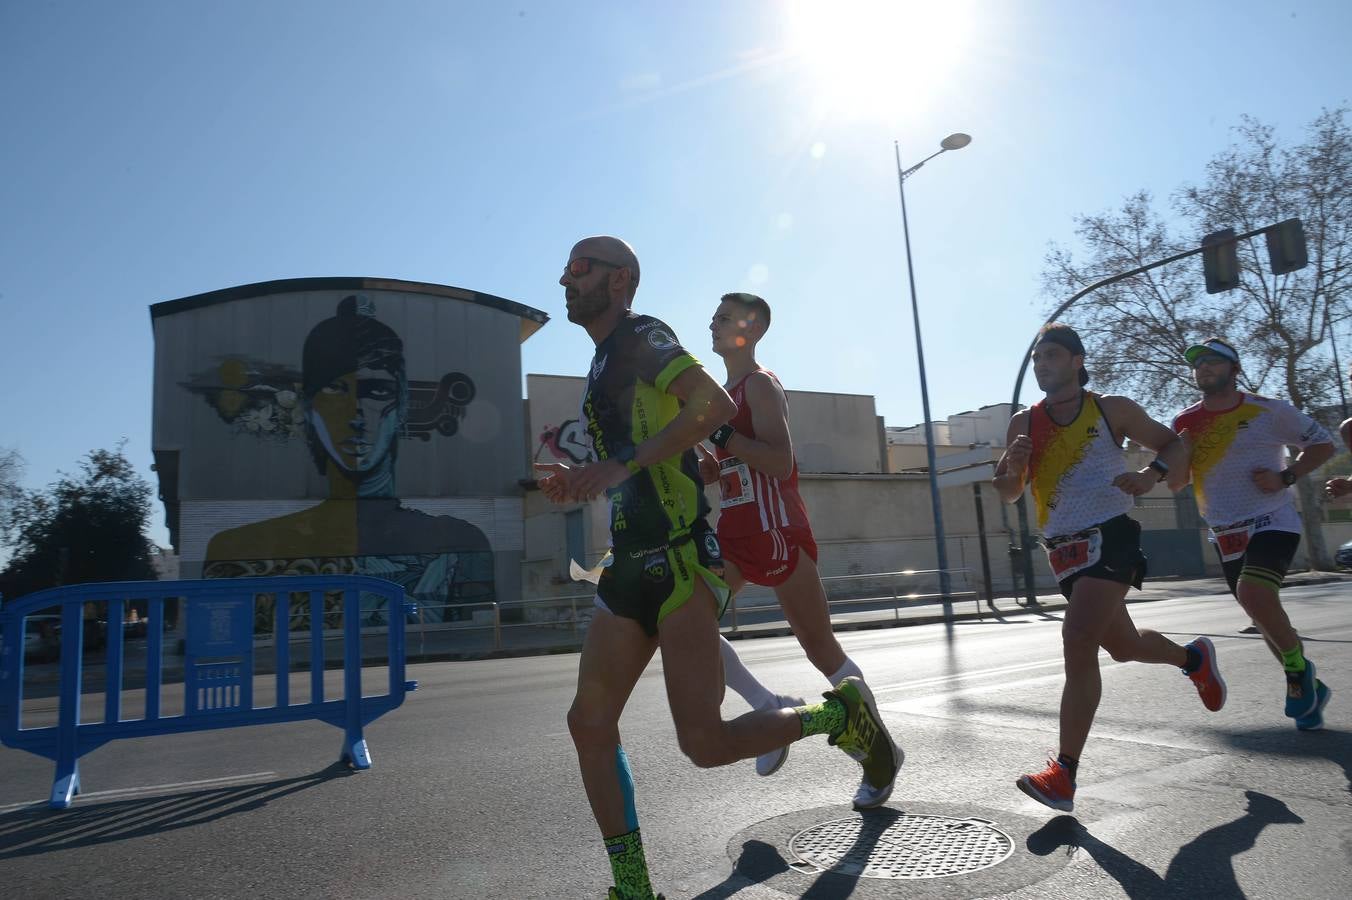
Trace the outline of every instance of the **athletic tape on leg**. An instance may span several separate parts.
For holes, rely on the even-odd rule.
[[[638,828],[637,814],[635,805],[634,788],[632,774],[625,750],[622,745],[617,745],[616,758],[617,774],[624,802],[626,826],[631,831]]]

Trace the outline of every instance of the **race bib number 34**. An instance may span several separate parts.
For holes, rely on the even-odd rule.
[[[1098,528],[1089,531],[1050,540],[1046,547],[1050,566],[1057,580],[1060,581],[1096,564],[1101,557],[1102,535]]]

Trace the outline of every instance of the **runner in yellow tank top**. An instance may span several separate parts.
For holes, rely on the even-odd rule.
[[[1123,601],[1130,585],[1140,587],[1147,563],[1139,545],[1140,525],[1125,514],[1135,500],[1176,469],[1186,474],[1186,448],[1168,428],[1149,417],[1139,405],[1122,396],[1101,396],[1085,391],[1084,348],[1077,334],[1065,324],[1044,326],[1032,355],[1034,374],[1046,397],[1030,409],[1014,414],[1008,427],[1007,450],[997,465],[994,485],[1006,502],[1015,502],[1030,484],[1051,567],[1069,603],[1062,628],[1065,675],[1060,707],[1059,754],[1040,772],[1019,777],[1016,784],[1023,792],[1054,809],[1073,810],[1076,772],[1102,692],[1097,653],[1101,646],[1116,660],[1175,665],[1191,678],[1207,709],[1218,710],[1225,702],[1225,689],[1210,640],[1201,637],[1183,648],[1155,631],[1136,628]],[[1140,471],[1129,471],[1120,443],[1126,437],[1159,453],[1156,460]]]

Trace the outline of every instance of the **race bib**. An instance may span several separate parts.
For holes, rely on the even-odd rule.
[[[1102,532],[1096,528],[1074,534],[1047,540],[1045,546],[1048,556],[1050,566],[1058,582],[1094,565],[1100,561],[1102,545]]]
[[[736,457],[730,457],[719,461],[721,499],[720,508],[725,509],[754,502],[755,498],[754,488],[748,465]]]
[[[1236,524],[1211,529],[1223,563],[1238,559],[1244,555],[1248,545],[1258,523],[1254,518]]]

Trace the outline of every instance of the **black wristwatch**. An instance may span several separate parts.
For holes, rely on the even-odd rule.
[[[636,449],[635,445],[630,444],[622,447],[611,457],[622,463],[628,468],[631,473],[637,474],[642,468],[635,461]]]
[[[1289,487],[1294,485],[1298,479],[1299,476],[1290,468],[1281,470],[1280,477],[1282,484]]]
[[[1159,474],[1158,481],[1164,481],[1167,477],[1169,473],[1169,466],[1157,457],[1149,463],[1148,467],[1156,470]]]

